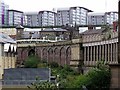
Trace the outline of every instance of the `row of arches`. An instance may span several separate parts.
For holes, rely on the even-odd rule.
[[[43,60],[46,60],[48,62],[56,62],[61,65],[67,65],[65,64],[70,65],[71,55],[71,51],[70,47],[59,47],[51,48],[53,47],[49,48],[45,47],[43,48],[38,48],[37,52],[38,51],[37,53],[39,57]]]
[[[68,65],[70,65],[71,55],[71,48],[66,46],[62,46],[64,47],[42,47],[28,48],[19,48],[18,50],[18,54],[17,59],[18,63],[25,62],[23,61],[27,59],[26,58],[30,55],[33,54],[37,55],[40,59],[40,60],[44,60],[48,62],[48,63],[53,62],[57,62],[58,64],[63,66],[67,64]]]

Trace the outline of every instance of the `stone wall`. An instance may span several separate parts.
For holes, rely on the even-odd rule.
[[[71,41],[58,42],[52,43],[37,43],[33,42],[35,43],[29,43],[28,45],[27,41],[25,44],[25,41],[20,43],[19,41],[17,50],[18,54],[17,59],[17,64],[19,65],[23,63],[29,55],[30,51],[34,51],[36,53],[34,54],[38,56],[40,60],[44,60],[48,62],[48,63],[52,62],[56,62],[60,65],[64,66],[65,65],[69,65],[73,67],[78,70],[79,65],[81,61],[83,61],[82,55],[82,51],[81,47],[82,49],[81,39],[75,39]]]
[[[8,51],[10,52],[4,52],[4,47],[1,43],[0,45],[0,53],[1,51],[0,56],[0,79],[2,79],[2,74],[4,73],[4,69],[13,68],[17,67],[16,66],[15,63],[16,65],[16,54],[13,52]]]

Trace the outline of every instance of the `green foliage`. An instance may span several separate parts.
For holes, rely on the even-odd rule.
[[[59,67],[58,63],[54,62],[50,62],[52,63],[49,63],[49,66],[52,68],[58,68]]]
[[[39,68],[43,68],[47,67],[47,64],[45,63],[40,63],[36,66]]]
[[[94,68],[88,72],[86,76],[90,78],[91,82],[87,87],[93,90],[97,89],[95,88],[100,89],[105,89],[103,88],[109,89],[110,86],[111,74],[108,64],[107,66],[106,63],[103,61],[100,62],[98,62],[95,68]]]
[[[25,60],[24,66],[27,68],[37,68],[37,66],[39,62],[39,60],[37,56],[32,56],[34,55],[30,56]]]
[[[40,81],[40,79],[38,78],[36,78],[36,81],[32,83],[31,82],[31,86],[26,86],[30,89],[35,90],[45,90],[43,89],[56,90],[57,88],[57,86],[55,84],[48,81]]]
[[[35,57],[31,56],[33,57],[29,57],[26,61],[27,62],[25,66],[30,67],[50,67],[52,71],[52,75],[55,76],[59,75],[59,79],[58,77],[57,82],[59,82],[60,83],[59,88],[75,88],[81,90],[82,90],[82,87],[85,86],[89,89],[87,90],[100,90],[109,89],[110,85],[111,74],[110,71],[109,67],[104,61],[98,62],[96,66],[93,68],[87,73],[83,75],[80,75],[71,69],[70,66],[64,65],[66,66],[60,66],[55,62],[50,63],[44,62],[45,60],[44,61],[40,61],[40,64],[38,61],[37,57],[33,56]],[[38,81],[32,84],[32,88],[37,89],[35,90],[40,90],[48,88],[48,89],[52,89],[52,90],[57,88],[56,85],[47,81],[45,82],[40,82]]]
[[[68,76],[66,75],[75,75],[77,73],[71,69],[70,66],[66,65],[64,66],[60,66],[56,68],[52,68],[52,74],[55,75],[60,75],[61,80],[62,79],[64,79]]]
[[[108,66],[103,60],[102,62],[98,62],[96,66],[87,73],[83,75],[79,75],[74,77],[72,76],[66,77],[66,82],[64,82],[65,84],[63,85],[67,88],[79,88],[79,90],[82,90],[82,87],[85,86],[89,89],[87,90],[100,90],[109,89],[110,85],[110,83],[111,75],[110,70]]]
[[[78,76],[74,82],[74,87],[76,88],[80,88],[81,90],[83,85],[86,86],[90,83],[91,83],[90,78],[84,75],[79,75],[81,76]]]

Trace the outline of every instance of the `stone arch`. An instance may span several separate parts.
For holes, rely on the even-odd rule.
[[[22,55],[23,49],[22,48],[18,48],[17,51],[17,62],[15,63],[19,64],[20,64],[20,63],[22,60]]]
[[[54,49],[50,48],[48,50],[48,62],[53,62],[53,50]]]
[[[30,49],[28,53],[28,56],[35,55],[35,50],[34,49]]]
[[[22,48],[21,53],[21,57],[20,64],[23,64],[24,62],[28,56],[28,49],[26,48]]]
[[[42,60],[48,61],[47,60],[47,50],[48,49],[44,48],[42,50]]]
[[[41,60],[41,47],[37,47],[39,48],[36,48],[36,54]]]
[[[66,59],[66,55],[65,48],[63,47],[61,47],[60,52],[60,65],[64,66],[65,64]]]
[[[70,65],[71,55],[71,47],[67,47],[66,50],[66,64],[69,65]]]
[[[57,62],[59,65],[60,57],[60,52],[58,48],[55,48],[54,51],[54,62]]]

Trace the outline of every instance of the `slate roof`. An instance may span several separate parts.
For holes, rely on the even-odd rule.
[[[3,77],[4,85],[11,85],[9,84],[15,85],[19,83],[20,84],[24,84],[22,85],[29,84],[30,84],[36,81],[37,76],[38,77],[41,79],[39,80],[46,81],[50,79],[50,77],[51,73],[49,68],[13,68],[9,69],[4,69],[4,73]]]
[[[88,30],[80,34],[84,35],[97,34],[99,34],[105,32],[105,29],[91,29],[93,30]]]
[[[32,38],[39,38],[39,32],[37,31],[26,31],[24,32],[23,33],[22,37],[25,38],[30,38],[30,32],[32,33]]]
[[[2,33],[0,33],[0,43],[16,43],[16,41],[15,41],[10,37],[6,34]]]
[[[12,69],[5,69],[4,71],[4,75],[3,79],[6,80],[10,79],[13,80],[36,80],[36,77],[40,77],[41,80],[49,80],[49,75],[50,71],[49,73],[49,68],[14,68]]]
[[[42,32],[46,31],[47,32],[51,32],[49,31],[54,32],[55,31],[56,32],[60,32],[65,31],[63,32],[68,31],[66,29],[58,28],[53,28],[55,29],[51,28],[46,29],[48,28],[45,29],[40,32]]]

